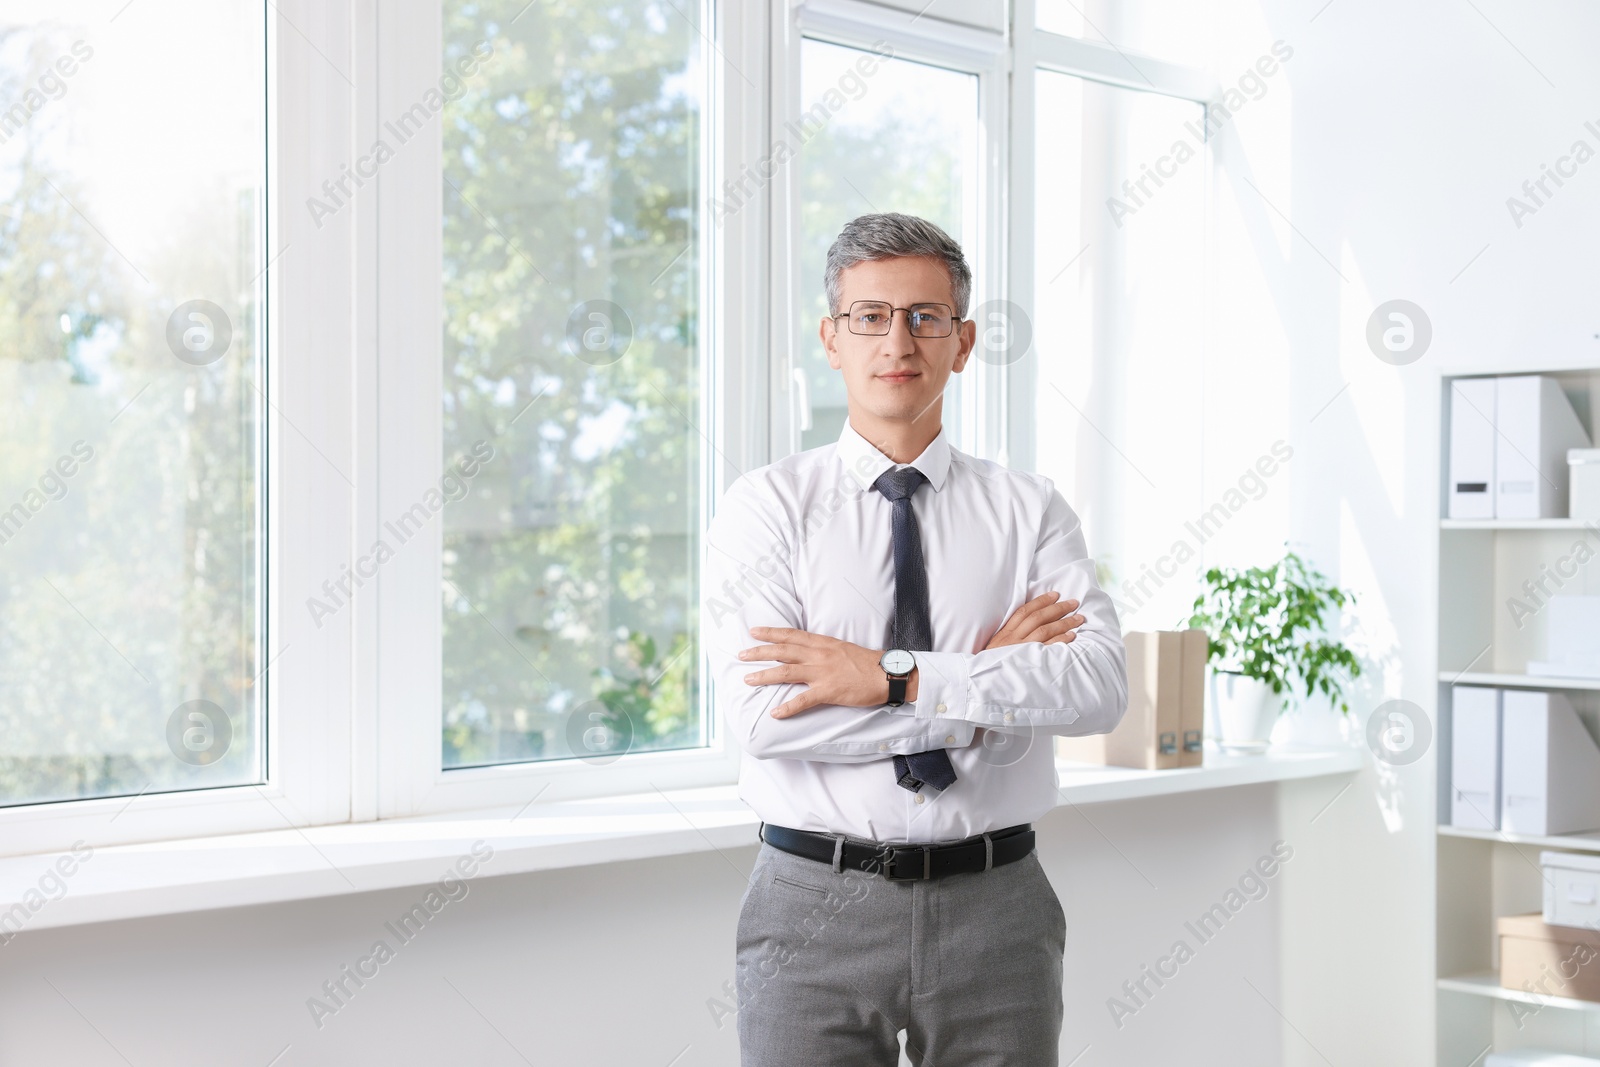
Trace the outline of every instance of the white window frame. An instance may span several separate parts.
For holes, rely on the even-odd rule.
[[[772,73],[774,125],[779,129],[801,117],[802,42],[806,37],[866,51],[881,40],[893,47],[895,57],[977,76],[978,86],[977,240],[968,242],[965,250],[975,278],[968,311],[1007,292],[1004,185],[1009,136],[1008,41],[1004,26],[965,25],[859,0],[769,0],[775,28]],[[772,453],[777,459],[799,450],[801,441],[800,405],[807,402],[804,391],[794,388],[800,373],[799,319],[807,287],[821,282],[799,276],[799,208],[795,168],[802,158],[785,166],[774,181],[777,196],[770,253],[773,265],[770,304],[776,309],[767,350],[772,362]],[[1005,459],[1005,368],[973,359],[957,378],[963,416],[958,448],[984,458]]]
[[[626,755],[603,767],[575,759],[445,771],[441,765],[440,526],[437,519],[332,616],[315,622],[305,601],[369,549],[385,519],[413,503],[442,470],[440,238],[442,176],[438,141],[410,141],[342,211],[316,222],[307,203],[378,139],[381,121],[408,107],[442,73],[440,0],[399,8],[369,0],[272,0],[268,7],[267,383],[267,628],[263,636],[265,782],[257,785],[0,808],[0,856],[59,851],[82,839],[98,846],[410,816],[725,784],[736,781],[740,754],[721,729],[709,670],[701,660],[701,697],[711,742],[706,748]],[[740,210],[716,221],[711,206],[729,176],[757,169],[770,154],[774,130],[799,116],[801,40],[809,36],[859,48],[886,39],[900,57],[974,74],[979,78],[979,231],[967,250],[975,272],[974,307],[991,298],[1032,302],[1033,233],[1012,223],[1033,216],[1033,74],[1039,67],[1209,103],[1221,95],[1205,75],[1143,56],[1136,81],[1118,49],[1034,30],[1034,0],[960,24],[895,6],[913,0],[697,0],[714,45],[704,52],[710,82],[702,126],[701,308],[707,325],[698,428],[704,435],[701,528],[734,478],[799,448],[793,380],[801,279],[796,271],[797,206],[792,165],[781,167]],[[1032,360],[1005,367],[976,363],[963,374],[963,450],[1028,469],[1032,466]]]
[[[702,656],[700,697],[711,743],[697,749],[628,753],[606,763],[573,758],[445,770],[442,766],[442,658],[440,606],[442,527],[437,516],[377,576],[376,661],[362,670],[371,687],[376,757],[375,793],[356,798],[355,810],[393,817],[635,793],[731,783],[737,779],[738,751],[721,730]],[[359,526],[375,538],[381,518],[399,515],[439,480],[442,468],[441,223],[443,180],[439,142],[416,138],[385,167],[375,226],[362,242],[362,256],[383,264],[361,321],[369,324],[381,363],[375,398],[375,440],[361,442],[377,475],[377,494],[361,500]],[[701,163],[706,185],[700,228],[701,304],[714,329],[700,333],[707,348],[697,429],[710,439],[702,447],[702,529],[716,491],[737,472],[766,461],[751,452],[753,382],[722,379],[731,366],[729,339],[746,335],[757,305],[725,306],[709,275],[744,277],[758,250],[759,212],[736,212],[725,231],[713,225],[709,194],[721,185],[718,144],[731,162],[749,152],[752,117],[741,111],[725,126],[721,102],[749,87],[728,85],[733,70],[761,70],[764,53],[758,7],[700,0],[702,27],[716,25],[723,51],[704,47],[704,66],[713,84],[705,98]],[[382,11],[376,20],[377,83],[359,110],[368,121],[401,113],[441,76],[441,0],[406,7],[403,22]]]

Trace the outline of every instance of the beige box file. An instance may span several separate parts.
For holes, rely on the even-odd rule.
[[[1204,719],[1205,707],[1205,670],[1208,654],[1208,638],[1204,629],[1192,628],[1180,632],[1181,657],[1180,766],[1200,766],[1203,762]]]
[[[1108,734],[1057,738],[1057,753],[1061,758],[1083,762],[1155,770],[1181,766],[1182,631],[1138,632],[1124,634],[1128,680],[1128,708],[1118,727]]]

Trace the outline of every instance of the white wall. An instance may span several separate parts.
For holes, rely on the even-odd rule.
[[[1261,529],[1253,551],[1287,537],[1360,598],[1353,640],[1374,665],[1351,708],[1362,720],[1383,700],[1404,697],[1433,714],[1435,703],[1436,376],[1466,370],[1600,364],[1595,236],[1600,233],[1600,160],[1591,160],[1532,217],[1515,227],[1505,201],[1580,138],[1600,149],[1584,120],[1600,120],[1600,69],[1592,59],[1600,33],[1600,9],[1576,1],[1523,5],[1504,0],[1394,4],[1363,0],[1262,3],[1219,0],[1219,81],[1227,84],[1276,38],[1296,49],[1265,97],[1246,106],[1217,143],[1216,366],[1230,365],[1240,386],[1208,389],[1208,425],[1282,424],[1295,448],[1286,525]],[[1284,1064],[1431,1064],[1434,1021],[1434,778],[1431,758],[1409,767],[1367,773],[1316,822],[1283,887]],[[1364,342],[1365,322],[1377,304],[1395,297],[1416,302],[1432,319],[1433,346],[1414,364],[1393,367],[1377,359]],[[1312,786],[1285,786],[1284,828],[1314,817],[1326,798]],[[1252,376],[1272,385],[1258,394],[1247,387]]]

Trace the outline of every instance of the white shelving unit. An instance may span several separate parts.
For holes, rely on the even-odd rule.
[[[1442,1067],[1479,1065],[1487,1051],[1534,1046],[1600,1057],[1600,1003],[1531,994],[1499,986],[1496,918],[1542,910],[1543,888],[1538,853],[1549,849],[1600,853],[1600,832],[1560,836],[1530,836],[1439,825],[1436,834],[1436,907],[1437,1063]],[[1434,751],[1439,822],[1449,823],[1451,710],[1453,690],[1462,685],[1557,690],[1571,698],[1592,734],[1600,735],[1600,678],[1544,677],[1525,673],[1528,661],[1544,658],[1545,616],[1541,611],[1519,617],[1510,611],[1511,598],[1529,598],[1524,583],[1550,574],[1544,568],[1571,551],[1575,541],[1584,538],[1596,557],[1554,589],[1546,577],[1546,592],[1600,594],[1600,524],[1565,518],[1534,520],[1441,520],[1438,529],[1438,694]],[[1559,380],[1593,439],[1597,430],[1592,408],[1600,406],[1600,367],[1539,371],[1518,369],[1504,373],[1543,373]],[[1440,510],[1448,499],[1449,413],[1450,377],[1441,379]]]

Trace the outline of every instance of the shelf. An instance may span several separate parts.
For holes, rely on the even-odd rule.
[[[1582,1011],[1600,1011],[1600,1002],[1547,995],[1502,987],[1499,983],[1499,976],[1494,972],[1477,972],[1468,974],[1437,978],[1437,985],[1440,990],[1482,996],[1494,999]]]
[[[1472,828],[1461,828],[1442,824],[1436,828],[1441,836],[1479,839],[1509,844],[1575,851],[1600,852],[1600,831],[1581,834],[1557,835],[1530,835]]]
[[[1514,530],[1547,531],[1578,530],[1590,528],[1590,520],[1566,518],[1528,519],[1450,519],[1440,519],[1440,529],[1445,530]]]
[[[1521,673],[1460,672],[1440,671],[1439,681],[1455,685],[1479,685],[1520,688],[1567,690],[1600,690],[1600,678],[1592,678],[1530,675]]]
[[[433,883],[478,840],[493,850],[479,876],[512,874],[756,846],[759,819],[729,784],[668,792],[531,804],[523,809],[493,810],[96,848],[71,879],[70,892],[39,910],[24,928],[31,930],[93,922],[333,896]],[[1153,771],[1087,765],[1058,759],[1057,808],[1358,772],[1368,764],[1365,749],[1270,750],[1259,756],[1233,756],[1207,750],[1203,766]],[[0,857],[0,901],[16,901],[35,888],[53,856]]]

